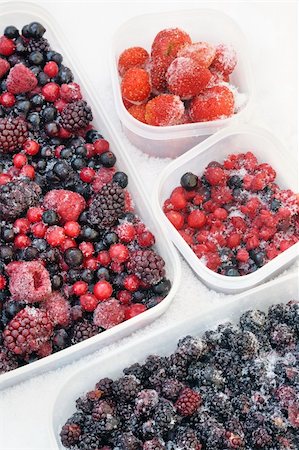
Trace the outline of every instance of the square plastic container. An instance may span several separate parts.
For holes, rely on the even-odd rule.
[[[236,296],[221,307],[211,309],[204,314],[196,315],[190,320],[175,324],[167,329],[167,333],[163,330],[155,332],[149,336],[145,336],[137,342],[122,346],[116,351],[104,357],[99,357],[82,370],[78,371],[61,386],[50,413],[49,423],[52,446],[60,449],[64,448],[60,442],[59,433],[62,426],[75,410],[75,400],[81,395],[94,388],[95,384],[103,377],[108,377],[115,379],[121,376],[123,369],[136,362],[143,363],[149,354],[168,355],[173,352],[179,339],[187,335],[200,336],[204,331],[214,328],[219,324],[228,321],[237,323],[242,313],[250,309],[258,309],[266,312],[270,305],[281,302],[286,303],[292,299],[297,300],[299,295],[298,279],[297,275],[288,275],[277,280],[268,283],[240,295]]]
[[[62,54],[66,65],[72,69],[75,79],[80,85],[82,89],[83,96],[92,107],[94,118],[93,122],[105,137],[109,140],[111,149],[117,157],[117,165],[129,175],[129,189],[137,206],[136,211],[145,223],[156,236],[156,248],[165,261],[167,275],[172,283],[172,287],[167,297],[157,306],[133,318],[78,344],[74,345],[42,359],[7,373],[0,375],[0,388],[4,388],[38,374],[70,362],[87,354],[97,350],[102,346],[109,344],[147,325],[166,311],[174,297],[180,282],[181,271],[179,258],[175,249],[159,223],[155,218],[137,174],[132,164],[126,155],[126,151],[99,103],[95,95],[91,95],[90,84],[68,45],[65,37],[55,23],[54,19],[42,8],[35,4],[23,2],[1,3],[0,18],[0,29],[3,30],[6,25],[14,25],[20,28],[25,24],[34,21],[40,21],[47,30],[46,36],[53,48]]]
[[[298,176],[296,172],[296,162],[286,157],[287,151],[281,142],[265,129],[257,127],[243,125],[227,128],[210,137],[179,158],[174,161],[166,167],[160,176],[153,194],[153,200],[158,219],[163,222],[171,239],[194,271],[203,282],[211,288],[226,293],[237,293],[255,286],[271,278],[289,266],[298,256],[299,242],[294,245],[253,273],[238,277],[231,277],[219,274],[206,267],[199,259],[167,218],[162,210],[164,201],[169,197],[173,189],[180,184],[180,179],[183,174],[189,171],[201,175],[210,161],[222,161],[230,154],[251,151],[256,155],[259,161],[269,163],[277,172],[277,184],[284,189],[291,189],[296,192],[298,185]]]
[[[249,119],[252,107],[253,85],[251,69],[248,59],[248,52],[246,40],[240,28],[230,17],[223,13],[215,10],[198,8],[193,10],[181,10],[141,15],[128,20],[118,29],[113,37],[110,62],[112,83],[117,113],[122,124],[124,132],[130,141],[137,147],[151,156],[176,158],[215,132],[235,123],[243,122]],[[237,53],[238,63],[231,77],[232,84],[238,87],[240,93],[246,94],[247,102],[238,113],[231,117],[226,119],[207,122],[186,124],[162,127],[152,126],[138,121],[129,114],[123,104],[120,87],[120,81],[117,66],[119,56],[125,49],[134,46],[142,46],[150,52],[151,45],[157,33],[166,28],[176,28],[180,28],[189,33],[193,42],[204,41],[214,44],[222,43],[232,44]]]

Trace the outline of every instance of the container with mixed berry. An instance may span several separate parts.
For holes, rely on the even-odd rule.
[[[131,47],[124,50],[120,55],[118,61],[118,69],[121,80],[121,92],[124,105],[130,114],[136,119],[148,125],[161,126],[169,126],[199,122],[204,122],[227,118],[238,112],[246,101],[246,96],[238,93],[237,89],[230,81],[230,77],[237,63],[237,54],[233,47],[225,43],[220,43],[216,45],[204,41],[192,42],[190,35],[185,31],[179,28],[169,28],[160,31],[155,37],[152,44],[150,54],[143,47]]]
[[[255,309],[248,310],[242,314],[238,324],[227,322],[207,331],[200,337],[186,336],[179,341],[174,353],[163,356],[151,355],[142,363],[136,363],[124,369],[119,379],[101,378],[92,390],[77,399],[75,412],[61,428],[60,439],[65,448],[75,450],[225,450],[233,449],[254,450],[294,450],[299,448],[299,301],[292,300],[286,304],[282,303],[270,306],[268,313]],[[99,363],[99,372],[105,373]]]
[[[201,173],[188,172],[182,175],[179,186],[174,189],[168,199],[164,202],[163,209],[167,217],[196,255],[203,264],[213,271],[226,276],[243,276],[254,272],[299,241],[299,196],[289,189],[281,189],[275,181],[277,173],[269,163],[258,161],[258,156],[251,152],[230,154],[224,161],[211,161]]]
[[[19,31],[14,25],[6,27],[0,39],[0,347],[0,373],[8,371],[82,341],[135,316],[158,304],[170,291],[170,282],[165,277],[164,261],[154,250],[155,237],[135,213],[131,197],[127,190],[128,176],[116,168],[116,158],[109,148],[109,144],[91,124],[92,110],[82,97],[80,87],[73,79],[72,71],[64,65],[62,55],[52,49],[44,35],[45,29],[40,23],[32,22]]]

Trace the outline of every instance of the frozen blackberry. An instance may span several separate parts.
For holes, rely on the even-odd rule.
[[[0,348],[0,374],[8,372],[8,371],[16,369],[18,367],[18,363],[15,357],[9,352],[4,348]]]
[[[277,323],[271,328],[270,333],[270,340],[272,347],[280,349],[282,349],[286,347],[294,345],[296,341],[296,337],[291,327],[283,323]]]
[[[90,108],[85,101],[81,100],[69,104],[62,110],[61,115],[61,124],[63,128],[69,131],[74,132],[86,127],[93,119],[92,113]]]
[[[161,390],[162,395],[167,399],[173,401],[177,400],[179,394],[183,387],[183,383],[182,383],[174,378],[172,379],[167,379],[162,383]]]
[[[234,344],[235,349],[240,355],[241,356],[245,358],[254,358],[257,354],[259,350],[259,343],[256,337],[252,332],[248,331],[243,331],[245,332],[240,332],[236,337]]]
[[[131,432],[125,432],[123,433],[118,433],[115,437],[113,441],[114,446],[113,449],[116,450],[141,450],[142,448],[142,442]]]
[[[207,346],[205,342],[201,339],[199,338],[195,338],[191,336],[186,336],[179,341],[177,347],[177,352],[182,354],[186,356],[189,360],[192,360],[197,359],[205,354],[207,350]]]
[[[267,430],[267,429],[263,427],[260,427],[253,431],[251,438],[252,442],[252,443],[255,447],[253,448],[264,448],[271,444],[272,440],[271,436]]]
[[[24,180],[19,180],[10,182],[4,185],[0,186],[0,219],[10,220],[11,221],[17,218],[27,211],[28,208],[34,206],[38,203],[39,198],[41,194],[41,189],[34,181]]]
[[[148,440],[144,442],[143,446],[143,450],[165,450],[165,444],[163,440],[157,438],[153,438],[155,439]]]
[[[118,419],[110,414],[98,421],[94,422],[94,430],[96,434],[102,437],[110,435],[112,432],[118,429],[119,421]]]
[[[164,437],[168,431],[172,430],[176,425],[178,421],[178,417],[175,408],[171,402],[165,399],[161,398],[158,403],[154,410],[153,415],[155,420],[153,425],[155,431],[159,437]]]
[[[136,274],[141,280],[150,285],[157,284],[165,275],[165,268],[164,270],[165,263],[163,259],[153,250],[135,250],[131,255],[127,265],[128,272],[131,273]]]
[[[81,450],[97,450],[101,447],[101,443],[97,435],[96,434],[86,433],[87,434],[82,434],[79,439],[78,445],[78,449]]]
[[[26,122],[23,118],[19,117],[14,118],[12,117],[6,117],[4,118],[0,118],[0,149],[2,153],[11,152],[18,149],[21,149],[23,144],[26,140],[28,136],[28,126]]]
[[[157,405],[159,398],[157,391],[152,389],[147,389],[140,391],[137,396],[135,402],[135,411],[137,416],[149,416],[155,406]]]
[[[187,377],[188,369],[188,365],[189,363],[187,358],[186,355],[181,354],[176,352],[177,353],[172,354],[168,359],[167,366],[167,371],[170,377],[174,377],[179,380],[182,381]]]
[[[120,420],[123,424],[125,427],[134,413],[134,406],[131,404],[123,400],[121,400],[117,402],[116,409],[116,415]]]
[[[30,53],[35,52],[37,51],[42,53],[47,52],[50,50],[50,45],[47,39],[43,38],[37,39],[30,39],[30,40],[27,47],[27,51]]]
[[[98,334],[99,332],[99,328],[93,324],[94,323],[88,321],[87,319],[83,319],[83,321],[75,323],[75,324],[73,328],[71,340],[73,344],[75,344],[83,341],[89,338]]]
[[[197,437],[196,433],[192,428],[188,427],[180,427],[176,433],[175,435],[174,442],[175,445],[172,447],[174,450],[179,448],[181,450],[201,450],[201,445]]]
[[[79,425],[72,423],[66,423],[62,428],[61,433],[60,431],[60,436],[62,444],[67,448],[71,448],[78,443],[81,433],[81,429]]]
[[[114,414],[114,409],[111,404],[111,402],[108,402],[104,400],[100,400],[99,402],[94,405],[92,412],[92,417],[94,421],[99,421],[104,419]]]
[[[144,366],[143,366],[138,363],[136,363],[123,370],[123,371],[125,375],[133,375],[142,382],[145,376],[145,373]]]
[[[116,183],[112,182],[105,185],[100,191],[94,198],[89,208],[88,215],[89,220],[91,224],[96,226],[100,229],[104,229],[109,228],[114,225],[125,209],[125,197],[123,189]]]
[[[114,395],[119,398],[121,398],[127,400],[133,400],[137,395],[137,394],[141,387],[140,382],[135,376],[131,375],[125,375],[114,382],[112,387]]]
[[[109,396],[112,394],[112,390],[113,380],[109,378],[102,378],[96,385],[96,389],[100,390],[103,394],[104,397]]]

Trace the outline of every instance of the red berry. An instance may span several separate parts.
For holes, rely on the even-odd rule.
[[[94,178],[96,173],[95,170],[89,167],[86,167],[82,169],[80,173],[80,177],[83,182],[90,183],[92,182]]]
[[[206,222],[206,216],[204,212],[199,210],[193,210],[189,215],[187,221],[189,226],[193,228],[200,228],[204,226]]]
[[[60,250],[64,253],[67,249],[72,248],[78,247],[77,246],[77,244],[75,240],[69,237],[66,237],[62,244],[60,246]]]
[[[3,290],[5,288],[6,284],[6,278],[2,275],[0,275],[0,290]]]
[[[213,213],[215,217],[216,218],[220,220],[224,220],[226,219],[228,215],[227,211],[223,208],[216,208]]]
[[[0,175],[0,186],[3,185],[4,185],[11,181],[12,177],[9,174],[3,173],[1,174]]]
[[[135,67],[141,68],[145,68],[146,63],[148,62],[149,56],[148,52],[144,48],[140,47],[132,47],[123,51],[119,57],[118,64],[118,70],[120,75],[123,76],[128,69]]]
[[[20,169],[25,165],[27,164],[27,159],[26,155],[25,155],[21,153],[18,153],[13,156],[13,162],[14,166],[18,169]]]
[[[60,112],[66,107],[67,103],[63,99],[59,98],[58,100],[54,102],[54,105],[56,109]]]
[[[25,153],[31,156],[32,156],[36,155],[39,151],[40,147],[39,143],[33,140],[26,140],[23,145],[23,150],[24,148]]]
[[[98,261],[100,265],[105,267],[109,265],[111,261],[111,259],[108,251],[102,250],[104,251],[100,251],[97,257],[97,261]]]
[[[90,257],[85,259],[83,264],[84,268],[91,269],[89,270],[95,271],[98,267],[99,263],[96,258],[92,257]]]
[[[105,152],[109,151],[110,146],[108,141],[104,139],[97,139],[93,144],[95,154],[99,155]]]
[[[105,280],[101,280],[95,284],[93,292],[94,292],[94,294],[98,300],[102,301],[106,300],[111,297],[113,290],[113,289],[110,283]]]
[[[241,262],[246,262],[249,258],[249,254],[246,249],[242,248],[238,250],[236,257],[237,260]]]
[[[64,224],[64,230],[66,235],[70,237],[75,238],[79,236],[81,229],[81,228],[78,222],[73,221],[69,221]]]
[[[184,222],[184,216],[180,213],[176,211],[170,211],[166,213],[166,215],[167,217],[173,225],[177,230],[181,230],[183,228]]]
[[[148,98],[151,92],[151,85],[148,72],[143,69],[139,68],[130,68],[125,74],[121,82],[121,89],[122,97],[129,101],[133,103],[140,103],[145,102]]]
[[[8,56],[12,55],[15,51],[15,44],[13,40],[8,38],[4,35],[0,37],[0,55]]]
[[[226,177],[225,173],[223,169],[219,167],[207,167],[207,169],[205,171],[205,176],[207,180],[212,186],[216,185],[223,184],[226,182]]]
[[[157,126],[168,126],[180,124],[181,120],[184,115],[185,111],[185,107],[179,96],[170,94],[162,94],[155,97],[146,104],[145,115],[145,119],[147,124]]]
[[[0,78],[1,78],[7,73],[10,68],[10,65],[8,61],[2,58],[0,58]]]
[[[240,244],[241,238],[240,234],[236,233],[232,233],[228,236],[227,241],[227,246],[230,248],[234,248],[238,246]]]
[[[125,222],[117,226],[116,232],[120,240],[123,242],[129,243],[130,242],[135,238],[135,229],[133,224],[128,222]]]
[[[72,82],[68,84],[62,84],[60,90],[60,95],[62,99],[68,103],[74,102],[82,99],[82,95],[80,90],[80,86],[76,83]]]
[[[34,179],[35,175],[35,168],[34,170],[33,166],[27,164],[23,166],[20,172],[20,176],[21,175],[28,178],[33,179]]]
[[[112,298],[104,302],[99,303],[94,313],[94,324],[105,329],[111,328],[124,321],[124,307],[117,299]]]
[[[146,231],[137,236],[139,237],[137,239],[138,244],[142,247],[149,247],[155,244],[155,238],[153,234],[149,231]]]
[[[180,210],[185,208],[187,204],[187,201],[184,192],[183,188],[178,188],[173,191],[170,197],[170,200],[172,204],[176,210]]]
[[[246,248],[247,250],[251,250],[256,248],[258,247],[260,243],[259,239],[255,236],[253,236],[249,238],[246,243]]]
[[[142,313],[147,309],[145,305],[136,303],[130,306],[125,309],[125,320],[128,320]]]
[[[43,86],[41,93],[42,91],[42,94],[45,98],[45,100],[50,102],[54,102],[58,99],[60,91],[60,89],[59,85],[53,82],[50,82]]]
[[[175,404],[177,410],[180,415],[185,416],[190,416],[197,410],[201,403],[201,397],[199,393],[195,391],[188,387],[184,388],[183,388]]]
[[[55,210],[64,222],[71,221],[77,221],[81,213],[86,207],[86,203],[83,197],[79,194],[75,192],[67,190],[62,189],[58,190],[51,190],[45,195],[43,204],[46,209],[51,209]]]
[[[30,228],[29,220],[25,218],[18,218],[14,223],[14,227],[17,232],[18,233],[25,234],[29,232]]]
[[[82,307],[82,309],[86,311],[91,312],[95,310],[98,304],[98,299],[92,294],[85,294],[80,296],[80,303]]]
[[[122,290],[117,293],[117,298],[122,304],[126,305],[130,303],[132,298],[132,294],[127,290]]]
[[[191,100],[189,108],[189,113],[190,117],[193,122],[201,122],[210,121],[227,118],[233,115],[235,105],[234,100],[234,96],[232,92],[228,87],[224,86],[217,85],[212,87],[207,88],[198,95]]]
[[[135,292],[139,288],[140,284],[140,280],[136,275],[132,274],[125,277],[123,284],[125,288],[126,289],[131,292]]]
[[[49,62],[45,64],[43,71],[51,78],[55,77],[58,74],[59,68],[56,62],[52,61],[49,61]]]
[[[118,263],[122,263],[128,260],[129,256],[129,251],[127,247],[125,245],[121,244],[113,244],[109,249],[109,254],[112,260],[118,262]]]
[[[0,97],[0,104],[6,108],[11,108],[15,103],[15,97],[12,93],[8,92],[4,92]]]
[[[34,223],[31,227],[31,230],[33,234],[36,238],[42,238],[44,237],[47,230],[47,226],[42,222],[36,222],[38,223]]]
[[[45,237],[50,246],[56,247],[62,245],[65,239],[66,238],[65,233],[63,228],[55,225],[48,228]]]
[[[76,281],[72,287],[72,290],[75,295],[80,296],[86,293],[88,289],[88,285],[86,282],[82,281]]]
[[[80,243],[79,248],[83,254],[85,258],[88,258],[92,256],[94,252],[94,247],[92,243],[91,242],[87,242],[83,241],[84,242]]]

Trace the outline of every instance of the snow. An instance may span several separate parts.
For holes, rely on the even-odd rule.
[[[294,94],[296,75],[295,35],[296,29],[296,4],[289,2],[212,2],[184,2],[111,2],[63,1],[59,2],[39,0],[41,4],[50,11],[64,31],[82,65],[95,87],[94,91],[101,99],[118,132],[121,133],[113,102],[107,59],[112,32],[123,22],[134,15],[173,9],[191,9],[195,7],[207,7],[221,10],[235,19],[247,37],[254,71],[256,87],[256,104],[251,123],[267,127],[282,140],[286,142],[289,151],[288,158],[295,158],[297,150],[296,121],[296,98]],[[116,343],[79,361],[0,392],[0,450],[55,450],[49,445],[48,430],[50,407],[59,387],[74,371],[84,367],[87,361],[91,361],[98,355],[119,347],[121,343]],[[182,284],[174,301],[166,314],[150,326],[123,341],[128,341],[150,333],[155,329],[163,327],[166,331],[168,325],[193,316],[195,311],[204,311],[207,307],[224,302],[225,296],[211,291],[198,280],[186,263],[182,260]],[[131,146],[129,142],[123,137],[127,149],[149,193],[160,172],[168,164],[169,160],[152,159]],[[75,25],[80,17],[80,33]]]

